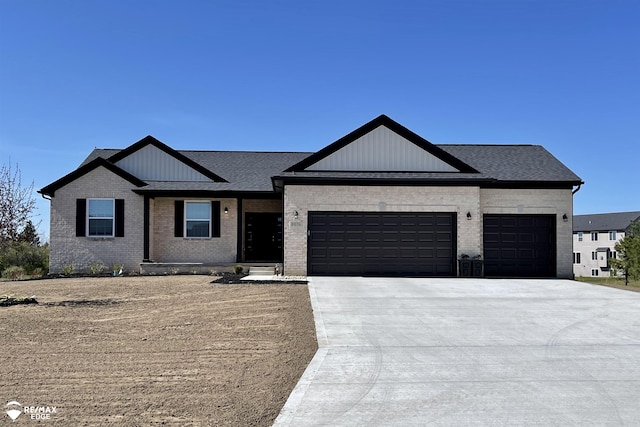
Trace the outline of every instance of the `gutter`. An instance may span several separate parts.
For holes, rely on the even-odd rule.
[[[580,182],[575,190],[572,191],[572,196],[574,195],[580,190],[583,183],[584,182]]]

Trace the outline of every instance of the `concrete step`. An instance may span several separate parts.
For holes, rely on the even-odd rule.
[[[250,276],[255,275],[266,276],[270,276],[274,275],[274,266],[266,266],[268,267],[260,266],[262,267],[251,266],[249,269],[249,274]]]

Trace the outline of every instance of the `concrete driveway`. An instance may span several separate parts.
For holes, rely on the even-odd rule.
[[[597,426],[614,425],[640,425],[640,294],[563,280],[328,278],[310,278],[310,291],[320,348],[275,422],[276,426],[483,425]]]

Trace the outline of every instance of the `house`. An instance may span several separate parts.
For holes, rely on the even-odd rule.
[[[573,216],[573,270],[575,276],[611,276],[611,272],[609,260],[616,257],[615,244],[624,238],[627,230],[632,222],[640,219],[640,211],[626,212],[580,215]]]
[[[95,149],[77,169],[38,191],[51,201],[51,273],[71,264],[81,271],[97,261],[105,265],[123,264],[128,271],[137,271],[159,263],[191,263],[204,265],[282,263],[286,275],[366,275],[457,276],[459,257],[482,258],[486,276],[517,277],[572,277],[572,192],[583,181],[541,146],[533,145],[434,145],[383,114],[317,152],[259,152],[175,150],[149,135],[125,149]]]

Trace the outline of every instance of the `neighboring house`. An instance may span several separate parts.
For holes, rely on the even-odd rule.
[[[628,228],[633,221],[640,219],[640,211],[633,212],[607,213],[601,214],[577,215],[573,217],[573,270],[575,276],[602,276],[609,277],[611,273],[609,259],[618,257],[614,247],[625,235]]]
[[[128,271],[143,269],[153,263],[202,263],[208,265],[261,262],[282,263],[286,275],[374,275],[457,276],[460,256],[482,257],[486,276],[529,277],[572,277],[572,190],[583,181],[540,145],[435,145],[383,115],[315,153],[281,152],[177,151],[149,136],[124,149],[95,149],[79,168],[38,191],[51,200],[51,272],[60,272],[64,265],[72,263],[79,269],[87,269],[92,263],[123,264]]]

